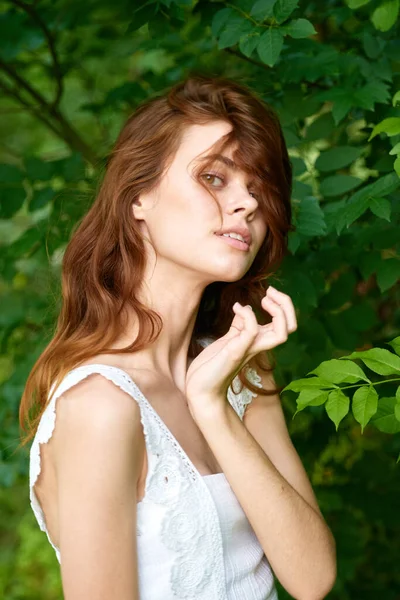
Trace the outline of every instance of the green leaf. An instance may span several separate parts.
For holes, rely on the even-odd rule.
[[[258,55],[263,62],[271,67],[277,62],[283,45],[283,34],[275,27],[269,27],[261,36],[257,49]]]
[[[366,365],[369,368],[373,371],[381,375],[391,375],[400,373],[400,357],[383,348],[372,348],[365,351],[357,351],[345,357],[349,359],[361,359]]]
[[[250,15],[258,19],[262,19],[263,20],[272,16],[273,12],[274,5],[276,4],[277,0],[258,0],[253,6],[251,10]]]
[[[306,141],[314,141],[319,139],[326,138],[330,136],[334,130],[335,124],[331,112],[325,113],[316,119],[309,125],[307,126],[306,133]]]
[[[400,117],[390,117],[385,119],[375,126],[372,131],[368,139],[368,141],[372,140],[375,136],[382,132],[386,133],[389,137],[400,134]]]
[[[281,392],[291,390],[295,392],[300,392],[306,389],[311,389],[327,387],[336,387],[332,383],[325,380],[320,377],[311,377],[307,378],[303,378],[295,380],[288,384]]]
[[[376,273],[379,267],[381,260],[381,254],[378,252],[369,252],[371,253],[366,253],[360,256],[359,259],[358,266],[362,274],[364,281],[368,280],[370,276],[374,273]]]
[[[352,403],[352,411],[354,416],[359,424],[360,422],[362,434],[364,429],[364,428],[374,414],[376,413],[378,404],[378,394],[372,385],[368,386],[365,385],[357,389],[353,396]]]
[[[260,36],[260,31],[253,31],[246,34],[241,37],[239,41],[239,49],[245,56],[250,57],[253,52],[256,48],[259,42]]]
[[[383,196],[387,195],[392,192],[400,186],[400,182],[398,177],[395,174],[391,173],[376,180],[376,181],[366,188],[363,189],[369,192],[369,196]]]
[[[1,187],[0,204],[0,218],[4,219],[8,219],[18,212],[22,206],[24,202],[26,195],[25,189],[21,186],[11,186],[7,186]]]
[[[301,390],[296,402],[297,404],[297,410],[294,416],[299,412],[308,406],[319,406],[325,403],[328,397],[329,391],[322,390],[318,389],[313,389],[308,388]]]
[[[395,155],[400,154],[400,142],[397,142],[390,151],[389,154],[391,155]]]
[[[400,90],[398,90],[394,95],[392,101],[392,105],[395,107],[399,102],[400,104]]]
[[[247,19],[239,15],[235,15],[228,19],[219,35],[218,44],[218,49],[222,49],[233,46],[238,42],[242,35],[248,33],[253,30],[253,26],[251,22]]]
[[[24,178],[24,173],[14,165],[6,164],[0,164],[0,180],[1,184],[6,183],[21,183]]]
[[[8,62],[16,58],[20,51],[27,52],[36,50],[42,46],[44,41],[44,35],[40,28],[36,27],[34,22],[26,13],[13,11],[5,12],[5,6],[3,5],[0,17],[0,37],[1,41],[0,50],[0,56]]]
[[[400,156],[398,157],[397,157],[393,165],[393,167],[395,171],[399,178],[400,178]]]
[[[85,164],[82,157],[81,153],[75,152],[64,158],[53,161],[53,166],[54,172],[58,175],[62,177],[67,181],[76,181],[85,178]]]
[[[31,252],[31,251],[34,246],[38,246],[38,242],[42,242],[43,233],[39,226],[33,226],[24,231],[23,234],[14,241],[9,248],[9,255],[14,258],[18,259],[24,256],[27,252]]]
[[[336,230],[338,234],[341,232],[345,225],[347,228],[362,215],[366,212],[369,207],[369,198],[364,196],[350,198],[341,211],[337,218],[336,225]]]
[[[391,210],[391,205],[390,201],[385,198],[371,198],[369,201],[369,207],[372,212],[377,216],[390,222]]]
[[[344,167],[352,163],[363,153],[364,149],[359,147],[345,146],[337,146],[321,153],[316,161],[315,166],[319,171],[333,171]]]
[[[237,14],[232,8],[224,8],[218,11],[214,16],[212,20],[211,26],[211,30],[214,37],[218,37],[218,35],[229,19]]]
[[[296,230],[299,235],[310,237],[321,235],[326,235],[327,229],[323,212],[317,199],[311,196],[307,196],[302,199],[296,216]]]
[[[130,33],[136,31],[151,20],[156,15],[158,8],[157,4],[148,4],[136,8],[133,11],[132,19],[129,25],[127,33]]]
[[[327,361],[322,362],[317,368],[310,372],[310,374],[315,374],[327,381],[335,383],[354,383],[360,380],[370,381],[360,367],[355,363],[350,360],[336,359],[332,359]]]
[[[380,324],[380,320],[373,305],[364,299],[361,303],[357,301],[346,310],[341,311],[340,314],[344,326],[348,328],[348,330],[358,332],[362,335],[366,331]]]
[[[369,59],[376,59],[381,53],[385,47],[386,43],[381,37],[377,35],[372,35],[369,31],[364,31],[363,42],[364,50]]]
[[[400,432],[400,422],[395,415],[394,410],[397,403],[395,397],[385,397],[379,399],[377,413],[371,418],[370,423],[374,425],[379,430],[385,433],[394,434]]]
[[[357,187],[362,183],[362,180],[356,177],[349,175],[342,175],[340,174],[327,177],[321,182],[320,187],[320,193],[324,196],[336,196],[344,194]]]
[[[53,177],[54,173],[54,163],[51,161],[44,161],[34,156],[29,156],[24,160],[26,172],[27,177],[32,181],[47,181]]]
[[[293,20],[285,26],[285,32],[290,36],[295,39],[305,38],[317,33],[313,25],[309,20],[300,18],[299,19]]]
[[[378,80],[374,80],[355,90],[352,96],[355,106],[361,107],[367,110],[374,110],[375,102],[387,104],[390,100],[390,90],[388,84]]]
[[[397,420],[400,421],[400,387],[399,385],[396,391],[396,403],[394,407],[394,413]]]
[[[51,201],[54,196],[54,191],[51,187],[47,187],[40,190],[35,190],[33,196],[30,201],[28,209],[32,212],[39,209],[43,207]]]
[[[396,353],[396,354],[400,356],[400,335],[389,342],[388,343],[394,350]]]
[[[363,148],[358,148],[354,146],[336,146],[320,154],[315,162],[315,167],[320,171],[335,171],[353,163],[356,159],[360,157],[364,150]]]
[[[343,120],[353,107],[354,105],[353,97],[347,94],[342,94],[344,95],[340,98],[335,99],[332,111],[332,115],[336,126]]]
[[[379,287],[382,292],[386,291],[400,281],[400,259],[388,258],[389,259],[382,260],[379,265],[377,271],[377,282]]]
[[[348,6],[353,10],[365,5],[366,4],[370,2],[370,0],[346,0]]]
[[[330,391],[328,399],[325,405],[326,411],[329,417],[335,425],[337,431],[340,423],[343,418],[348,414],[350,405],[350,399],[339,389]]]
[[[146,96],[144,92],[142,87],[136,82],[126,82],[121,85],[111,88],[108,92],[104,100],[104,106],[112,106],[117,107],[124,103],[131,104],[134,98],[136,102],[144,100]]]
[[[297,6],[299,0],[278,0],[274,6],[274,16],[277,22],[281,23],[287,19],[293,12]]]
[[[380,31],[385,32],[389,30],[396,22],[398,17],[399,9],[399,0],[387,0],[375,9],[371,16],[371,20],[376,29]]]
[[[335,224],[338,235],[346,225],[348,227],[369,208],[370,199],[376,196],[380,197],[388,194],[395,190],[400,185],[400,181],[396,174],[392,173],[380,178],[373,183],[365,186],[353,194],[338,215]]]

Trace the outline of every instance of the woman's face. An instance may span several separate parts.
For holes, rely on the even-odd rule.
[[[258,207],[258,202],[248,184],[248,175],[240,171],[235,171],[218,161],[213,168],[200,171],[200,176],[217,198],[223,218],[223,223],[214,198],[195,180],[194,171],[198,164],[195,158],[207,154],[208,149],[220,138],[228,133],[232,127],[229,123],[220,121],[204,125],[192,125],[187,128],[180,146],[170,166],[164,175],[156,191],[143,195],[132,205],[135,218],[139,221],[144,235],[152,242],[157,254],[157,266],[165,262],[165,266],[178,266],[196,277],[207,285],[214,281],[236,282],[248,271],[265,237],[267,225]],[[240,249],[228,243],[229,239],[215,234],[218,230],[234,230],[238,227],[245,227],[251,232],[252,240],[247,250]],[[226,157],[231,158],[231,154],[225,153]]]

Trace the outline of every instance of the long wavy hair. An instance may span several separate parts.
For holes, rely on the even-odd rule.
[[[200,338],[219,338],[228,331],[233,317],[232,306],[236,301],[253,306],[259,323],[265,324],[271,320],[259,307],[266,290],[265,282],[279,266],[287,251],[287,235],[294,227],[291,222],[292,169],[277,113],[248,87],[223,77],[194,74],[163,93],[141,103],[126,121],[108,158],[105,171],[94,202],[75,229],[64,253],[62,265],[62,303],[53,337],[34,364],[25,385],[19,409],[19,423],[26,436],[21,436],[23,446],[34,436],[41,417],[57,386],[70,370],[96,355],[104,353],[134,353],[157,339],[163,327],[162,316],[138,300],[146,263],[145,246],[140,229],[132,214],[131,206],[137,197],[156,188],[179,147],[185,128],[193,124],[206,124],[221,120],[232,124],[232,130],[217,142],[200,162],[195,172],[196,180],[216,199],[208,184],[201,175],[226,148],[235,148],[233,159],[243,171],[252,177],[260,209],[268,226],[264,241],[247,273],[237,282],[213,282],[207,286],[202,296],[189,348],[189,358],[195,358],[202,350]],[[124,348],[116,349],[110,347],[124,329],[126,309],[133,309],[140,326],[137,338]],[[281,392],[256,387],[246,379],[245,366],[238,374],[241,383],[257,394],[270,395]],[[274,370],[265,352],[256,356],[256,363],[262,371]]]

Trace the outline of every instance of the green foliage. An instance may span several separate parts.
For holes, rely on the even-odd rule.
[[[321,507],[338,543],[338,579],[329,597],[335,600],[397,599],[399,595],[400,524],[396,501],[400,493],[397,458],[400,454],[400,199],[400,68],[398,0],[331,0],[319,3],[300,0],[141,0],[89,1],[67,0],[7,0],[0,3],[0,108],[3,117],[0,145],[0,406],[0,531],[0,595],[8,600],[61,598],[58,565],[45,536],[37,527],[27,503],[27,452],[14,453],[19,440],[18,406],[24,383],[34,362],[51,337],[59,306],[60,262],[71,231],[93,200],[107,155],[123,122],[141,101],[196,71],[227,76],[249,85],[277,110],[294,168],[293,211],[296,230],[289,235],[289,251],[273,284],[291,297],[297,310],[298,329],[275,353],[278,366],[275,375],[278,385],[286,386],[282,398],[292,439],[307,469]],[[288,597],[284,589],[278,589],[281,600]]]
[[[342,390],[356,388],[352,400],[352,411],[355,419],[360,423],[362,433],[367,423],[371,421],[379,430],[388,433],[398,433],[400,429],[400,384],[396,383],[397,389],[395,398],[382,398],[378,405],[379,396],[375,385],[400,381],[400,356],[385,349],[377,348],[372,348],[365,351],[354,352],[347,356],[322,362],[317,368],[311,371],[308,375],[316,374],[316,377],[305,378],[292,382],[285,387],[283,391],[291,390],[299,393],[297,400],[297,410],[294,416],[308,406],[318,406],[325,404],[326,411],[329,417],[334,423],[337,431],[340,422],[348,414],[350,407],[350,399]],[[396,375],[390,379],[372,382],[358,365],[349,359],[361,359],[370,370],[380,375]],[[356,385],[345,386],[341,388],[336,384],[355,383],[361,380],[367,382]],[[395,349],[399,347],[400,337],[389,342]]]

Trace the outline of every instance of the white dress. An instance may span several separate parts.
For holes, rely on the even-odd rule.
[[[40,472],[40,444],[48,442],[55,427],[57,397],[92,373],[99,373],[130,395],[139,404],[145,439],[148,464],[144,498],[137,504],[137,551],[140,600],[277,600],[273,572],[254,532],[224,473],[202,476],[190,460],[178,442],[128,374],[120,368],[102,364],[92,364],[75,368],[64,377],[42,416],[30,450],[30,503],[41,530],[45,532],[61,564],[61,552],[53,543],[47,530],[44,515],[33,488]],[[242,420],[246,406],[256,394],[245,388],[238,395],[229,387],[228,400]],[[260,379],[255,370],[248,367],[246,374],[249,380],[261,387]]]

